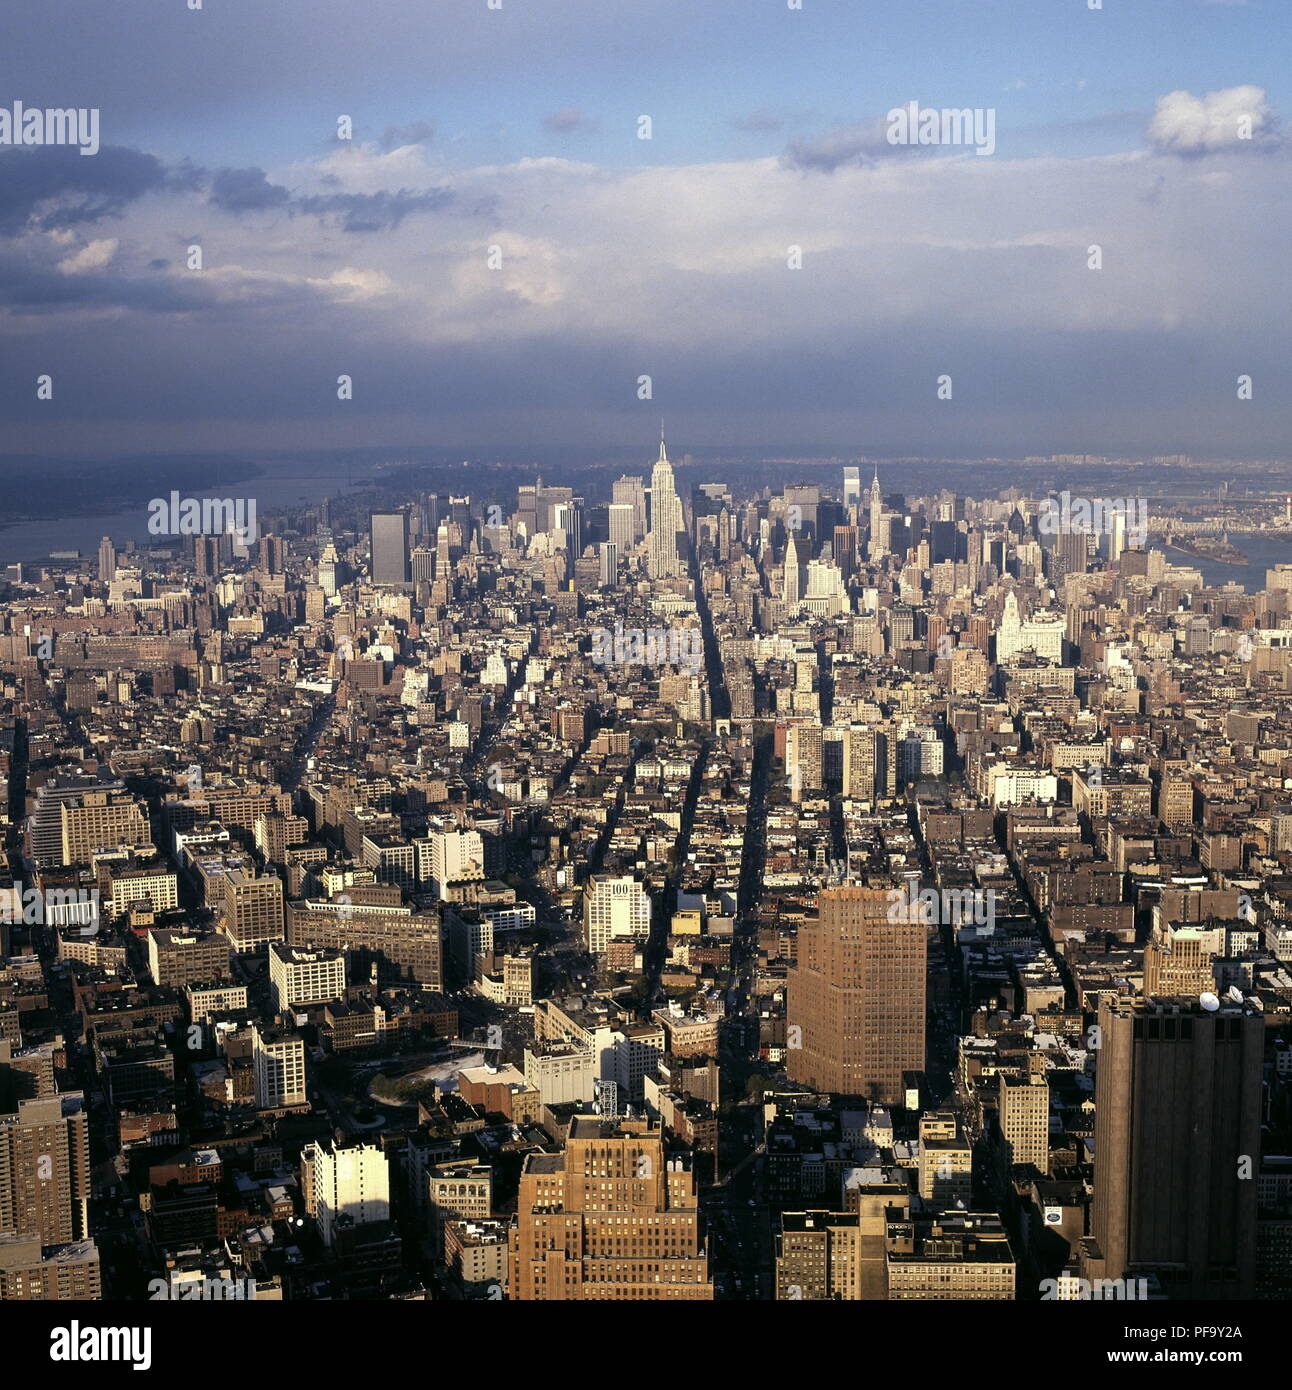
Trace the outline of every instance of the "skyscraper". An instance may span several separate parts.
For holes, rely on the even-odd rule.
[[[789,972],[787,1014],[788,1031],[787,1068],[789,1079],[825,1093],[860,1096],[886,1104],[904,1104],[903,1072],[924,1067],[926,972],[926,930],[923,922],[908,920],[887,889],[850,885],[821,891],[817,899],[819,917],[801,928],[797,965]]]
[[[617,577],[619,548],[615,542],[605,542],[599,546],[599,584],[603,587],[610,587],[614,585]]]
[[[803,563],[799,548],[797,533],[791,532],[785,553],[782,596],[787,607],[797,606],[802,596],[803,578]]]
[[[623,546],[625,551],[645,537],[647,532],[647,512],[644,482],[641,476],[623,476],[612,485],[612,507],[623,505],[630,507],[632,523],[631,540]],[[612,528],[611,539],[616,539]]]
[[[649,538],[649,575],[656,579],[679,575],[684,571],[678,546],[678,535],[683,527],[682,506],[676,490],[673,469],[667,458],[664,440],[661,436],[659,458],[652,471],[651,501],[651,526]]]
[[[409,517],[405,511],[393,512],[373,512],[370,517],[371,577],[373,583],[379,585],[403,585],[410,581],[410,554]]]
[[[620,555],[626,555],[631,552],[636,543],[634,509],[630,503],[612,503],[608,509],[608,520],[609,540],[619,548]]]
[[[881,558],[887,553],[887,544],[884,532],[884,513],[882,496],[876,467],[869,492],[869,557],[872,562]]]
[[[115,577],[117,564],[117,554],[113,543],[110,537],[104,536],[101,541],[98,552],[98,576],[101,582],[110,584]]]
[[[1205,1300],[1252,1298],[1254,1290],[1264,1028],[1260,1014],[1248,1004],[1227,1004],[1209,1011],[1196,998],[1154,999],[1106,996],[1100,1004],[1096,1083],[1096,1134],[1091,1235],[1082,1244],[1082,1275],[1090,1279],[1123,1279],[1155,1274],[1170,1298]]]
[[[860,504],[861,496],[860,469],[855,466],[848,466],[843,469],[843,504],[846,511]]]

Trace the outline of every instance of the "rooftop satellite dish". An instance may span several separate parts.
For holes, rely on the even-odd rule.
[[[1225,998],[1230,1002],[1241,1004],[1244,1002],[1244,996],[1241,990],[1236,986],[1231,985],[1226,994]]]
[[[1203,1009],[1209,1012],[1216,1012],[1220,1007],[1220,1001],[1215,994],[1208,992],[1204,992],[1199,997],[1199,1001]]]

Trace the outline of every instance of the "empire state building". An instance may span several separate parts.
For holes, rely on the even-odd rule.
[[[661,435],[659,458],[652,469],[651,488],[651,518],[648,555],[649,573],[652,578],[657,579],[683,574],[683,567],[678,544],[678,537],[683,525],[682,507],[677,493],[672,465],[667,458],[664,439]]]

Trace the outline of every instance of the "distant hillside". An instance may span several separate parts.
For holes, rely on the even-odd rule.
[[[263,470],[252,462],[223,455],[188,455],[180,456],[130,456],[96,462],[13,455],[0,460],[0,524],[78,516],[118,510],[169,494],[171,490],[192,494],[263,476]]]

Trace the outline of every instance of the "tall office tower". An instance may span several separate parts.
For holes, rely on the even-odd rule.
[[[791,532],[785,555],[782,597],[787,606],[796,606],[801,600],[803,588],[803,563],[798,544],[798,532]]]
[[[877,755],[876,732],[872,727],[853,724],[845,730],[843,744],[842,788],[845,796],[863,801],[872,801],[876,793],[876,761]]]
[[[330,1139],[310,1143],[301,1151],[302,1171],[302,1195],[307,1212],[314,1217],[325,1247],[333,1247],[341,1230],[360,1228],[389,1220],[391,1212],[388,1157],[379,1145],[362,1142],[339,1144]]]
[[[373,512],[370,516],[370,574],[372,582],[377,585],[402,585],[410,582],[410,552],[409,517],[407,511],[393,512]]]
[[[617,581],[619,548],[613,541],[599,545],[599,564],[598,581],[601,587],[613,587]]]
[[[1086,573],[1088,566],[1088,533],[1083,530],[1066,529],[1057,534],[1054,541],[1054,556],[1056,563],[1056,574]]]
[[[412,581],[415,585],[420,582],[429,585],[435,581],[436,557],[435,551],[425,546],[420,546],[413,549],[410,559],[410,568]]]
[[[254,1028],[253,1055],[255,1102],[258,1109],[269,1110],[303,1106],[307,1104],[304,1039],[295,1029],[257,1023]]]
[[[606,951],[611,941],[622,939],[643,940],[649,935],[651,916],[651,900],[646,888],[632,876],[614,877],[610,875],[598,874],[592,876],[584,891],[584,932],[589,952],[597,955]]]
[[[91,1193],[88,1121],[83,1093],[69,1092],[45,1098],[18,1100],[16,1112],[0,1113],[0,1233],[11,1233],[47,1247],[85,1239],[88,1234],[88,1204]]]
[[[883,557],[887,552],[887,540],[882,496],[876,468],[869,491],[869,559],[873,562]]]
[[[582,554],[582,527],[580,506],[577,500],[555,503],[551,508],[552,530],[562,532],[565,538],[565,547],[569,555],[576,558]]]
[[[1127,520],[1125,510],[1118,508],[1113,511],[1111,526],[1102,539],[1102,546],[1109,564],[1115,565],[1127,547]]]
[[[801,802],[805,794],[821,791],[824,787],[824,732],[819,722],[790,725],[786,730],[785,751],[786,776],[790,787],[791,802]]]
[[[520,1178],[516,1223],[509,1236],[510,1293],[517,1300],[708,1301],[714,1297],[707,1256],[700,1238],[696,1183],[685,1160],[666,1157],[658,1131],[643,1121],[610,1121],[597,1116],[575,1115],[562,1153],[528,1155]]]
[[[632,521],[631,544],[624,547],[628,549],[645,538],[647,531],[647,512],[644,479],[639,476],[623,476],[612,485],[612,506],[625,505],[631,508]],[[616,539],[612,530],[611,539]]]
[[[1021,1076],[1000,1073],[999,1082],[998,1113],[1001,1132],[1010,1165],[1029,1164],[1048,1176],[1050,1092],[1046,1077],[1037,1071]]]
[[[1264,1029],[1260,1012],[1246,1004],[1226,1004],[1209,1011],[1195,998],[1156,1000],[1127,996],[1102,999],[1099,1012],[1100,1044],[1096,1056],[1094,1195],[1090,1236],[1082,1243],[1082,1276],[1091,1279],[1127,1279],[1155,1274],[1169,1298],[1202,1300],[1251,1298],[1254,1291]]]
[[[845,581],[850,579],[856,568],[856,530],[849,525],[835,527],[833,532],[832,547],[833,557],[841,572]]]
[[[618,546],[620,555],[627,555],[636,544],[634,507],[628,503],[612,503],[608,509],[608,530],[610,542]]]
[[[824,890],[818,895],[818,919],[804,923],[800,933],[797,965],[789,972],[787,1014],[789,1030],[787,1065],[789,1079],[821,1092],[860,1096],[886,1104],[904,1104],[903,1072],[924,1068],[926,973],[926,939],[924,923],[893,919],[890,890],[850,885]]]
[[[340,572],[341,564],[335,544],[329,541],[324,547],[321,553],[318,572],[319,585],[326,597],[334,597],[342,581]]]
[[[843,471],[843,504],[846,511],[860,505],[862,492],[860,478],[860,468],[856,466],[846,466]]]
[[[259,566],[267,574],[277,575],[284,573],[287,550],[285,540],[279,536],[267,535],[261,537],[258,543],[259,557]]]
[[[104,583],[111,583],[115,577],[117,565],[117,553],[114,545],[110,537],[104,536],[101,541],[98,552],[98,576],[100,581]]]
[[[794,484],[783,488],[783,499],[786,510],[786,525],[789,530],[810,539],[810,548],[814,548],[819,534],[819,508],[821,503],[819,486],[806,484]]]
[[[199,536],[193,538],[196,573],[200,577],[210,578],[219,574],[222,563],[221,542],[222,538],[218,536]]]
[[[684,570],[679,549],[678,537],[683,528],[683,517],[680,499],[676,490],[673,469],[667,458],[664,440],[661,436],[659,458],[652,471],[649,564],[650,577],[656,579],[680,575]]]
[[[452,547],[449,526],[448,522],[441,522],[436,531],[435,566],[435,579],[444,579],[451,576],[453,565]]]

